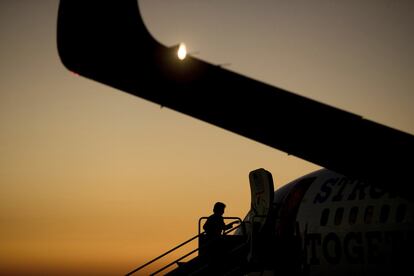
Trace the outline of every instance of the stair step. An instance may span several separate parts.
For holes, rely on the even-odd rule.
[[[187,263],[188,262],[177,262],[175,263],[179,266],[177,267],[181,267]]]

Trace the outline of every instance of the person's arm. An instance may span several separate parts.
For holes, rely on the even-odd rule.
[[[235,224],[239,224],[239,221],[234,221],[230,223],[226,225],[225,224],[224,230],[227,230],[233,228],[234,223]]]

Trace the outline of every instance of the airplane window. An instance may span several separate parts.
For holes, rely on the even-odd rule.
[[[321,226],[325,226],[327,224],[329,215],[329,208],[328,210],[327,208],[323,210],[321,215],[320,224]]]
[[[349,215],[349,224],[353,225],[354,224],[356,223],[358,212],[358,207],[355,206],[351,208]]]
[[[336,210],[335,217],[334,221],[335,225],[340,225],[342,221],[344,212],[344,208],[341,207]]]
[[[383,205],[381,208],[380,215],[380,219],[379,217],[380,223],[386,223],[389,217],[390,210],[390,206],[388,205]]]
[[[397,207],[396,218],[396,222],[399,223],[403,222],[403,221],[405,218],[406,213],[406,209],[407,209],[405,204],[402,204]]]
[[[372,223],[373,218],[374,208],[373,206],[367,206],[365,210],[364,221],[367,225],[368,224]]]

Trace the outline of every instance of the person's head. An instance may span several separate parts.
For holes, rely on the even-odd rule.
[[[216,214],[220,214],[220,215],[224,214],[224,210],[226,206],[224,203],[220,202],[216,202],[214,206],[213,211]]]

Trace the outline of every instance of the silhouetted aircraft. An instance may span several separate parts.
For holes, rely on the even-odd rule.
[[[136,0],[111,1],[61,0],[59,10],[57,39],[59,55],[63,63],[70,71],[207,122],[319,165],[325,168],[295,180],[274,192],[271,174],[262,169],[251,172],[252,208],[244,220],[247,228],[247,241],[243,249],[246,254],[236,255],[244,261],[237,263],[238,269],[229,269],[228,276],[261,273],[308,275],[371,275],[412,272],[414,216],[412,185],[412,158],[414,154],[414,136],[365,119],[361,117],[260,82],[190,56],[176,56],[180,46],[165,47],[152,38],[142,21]],[[175,272],[179,275],[191,273],[182,269]],[[200,267],[193,273],[206,274]]]

